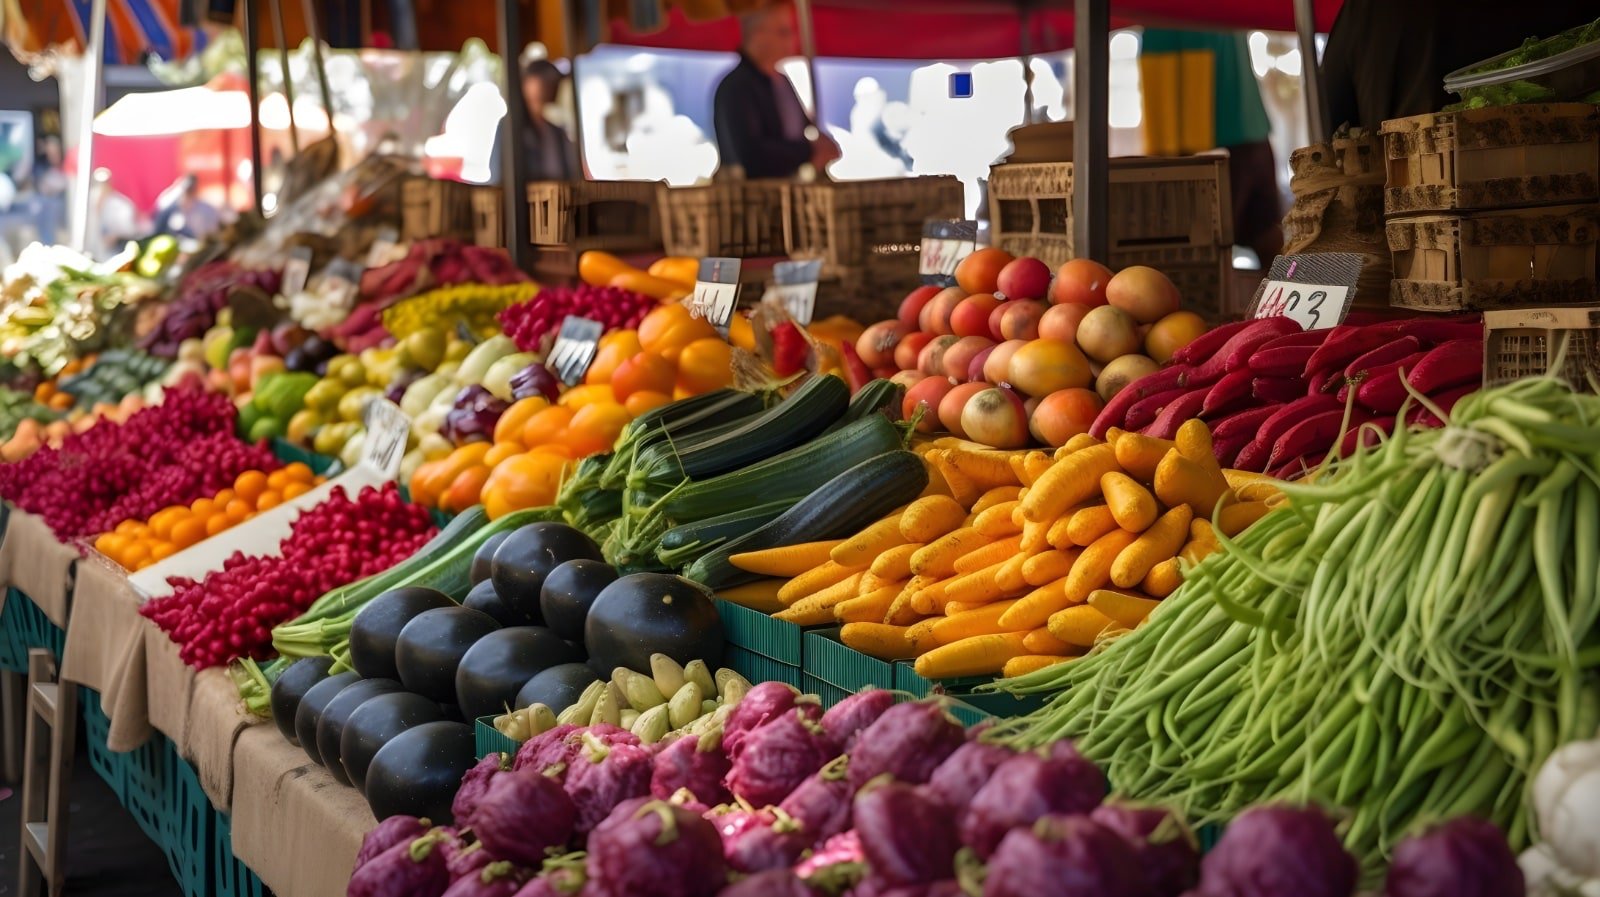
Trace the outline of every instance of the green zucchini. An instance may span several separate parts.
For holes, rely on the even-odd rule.
[[[750,414],[731,419],[712,421],[690,428],[678,429],[670,432],[660,431],[636,444],[631,468],[627,473],[629,485],[637,488],[644,483],[652,482],[670,485],[684,479],[684,474],[679,458],[681,453],[716,440],[747,427],[760,414]]]
[[[879,378],[871,381],[861,387],[851,399],[844,416],[831,427],[829,431],[835,430],[873,413],[883,412],[890,420],[900,420],[904,394],[904,387],[887,379]]]
[[[684,570],[683,576],[716,590],[761,578],[733,566],[728,559],[734,554],[808,542],[846,538],[916,498],[927,487],[928,477],[924,462],[912,452],[894,449],[868,458],[829,479],[786,512],[760,528],[709,551]]]
[[[834,477],[866,459],[902,448],[902,443],[898,428],[881,415],[869,415],[865,419],[744,468],[704,480],[685,483],[670,492],[660,503],[662,512],[677,524],[724,513],[731,509],[784,499],[798,501]]]
[[[830,376],[813,376],[784,401],[750,420],[746,426],[700,444],[678,448],[678,461],[684,475],[693,480],[702,480],[739,469],[805,443],[819,435],[844,414],[849,403],[849,389],[842,379]]]
[[[791,508],[794,502],[780,500],[680,525],[668,530],[658,541],[657,558],[669,568],[681,568],[700,556],[732,539],[741,537],[768,523]]]
[[[677,449],[741,427],[764,410],[759,396],[731,391],[714,402],[700,405],[694,413],[663,422],[632,437],[625,436],[618,444],[619,448],[602,481],[607,487],[618,487],[625,482],[637,486],[649,478],[650,472],[659,471],[661,478],[673,483],[683,478],[677,459]]]

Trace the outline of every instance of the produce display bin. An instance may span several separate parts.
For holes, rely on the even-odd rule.
[[[80,705],[82,709],[85,739],[90,766],[114,794],[119,803],[125,803],[127,791],[126,755],[115,753],[109,750],[107,743],[111,723],[104,711],[99,694],[85,686],[80,691]]]
[[[820,698],[823,708],[827,709],[833,707],[852,693],[808,673],[803,673],[801,689],[804,693],[816,695]]]
[[[716,605],[728,644],[772,659],[785,665],[797,667],[802,665],[803,630],[795,624],[775,619],[768,614],[753,610],[728,601],[717,601]]]
[[[175,746],[168,739],[160,739],[161,748],[167,752],[171,776],[168,781],[170,790],[161,816],[159,841],[166,855],[170,869],[186,897],[206,897],[211,892],[208,865],[212,848],[210,828],[215,812],[201,786],[195,769],[177,753]]]
[[[1388,174],[1384,210],[1390,216],[1433,212],[1496,209],[1600,200],[1600,110],[1587,102],[1520,105],[1434,113],[1386,121],[1382,125]]]
[[[1597,293],[1597,244],[1600,240],[1600,207],[1593,204],[1469,213],[1457,216],[1427,216],[1390,220],[1386,227],[1388,244],[1393,256],[1394,279],[1390,296],[1393,305],[1427,311],[1452,311],[1576,304],[1596,301]]]
[[[1001,692],[975,692],[969,690],[953,695],[956,700],[992,717],[1007,718],[1028,714],[1043,707],[1047,702],[1047,695],[1016,696]]]
[[[747,649],[730,644],[726,647],[723,666],[732,669],[754,684],[766,681],[774,681],[785,682],[798,688],[803,685],[802,671],[798,665],[790,665]]]
[[[1173,247],[1224,247],[1234,243],[1227,156],[1206,155],[1174,158],[1146,157],[1111,159],[1108,172],[1109,202],[1108,236],[1110,253]],[[1074,257],[1073,163],[1067,162],[1000,164],[991,169],[989,187],[992,244],[1016,255],[1031,255],[1055,267]]]
[[[498,188],[416,176],[406,177],[401,186],[401,216],[400,239],[407,241],[443,237],[451,237],[490,247],[503,247],[505,243],[502,196]]]
[[[0,670],[21,673],[26,673],[28,651],[35,648],[47,650],[60,659],[64,651],[65,632],[53,624],[42,609],[19,590],[9,587],[5,592],[4,606],[0,613]]]
[[[520,743],[498,731],[493,725],[494,716],[480,717],[474,721],[474,730],[476,755],[480,758],[493,753],[504,753],[515,754],[520,747]]]
[[[275,457],[285,464],[299,462],[307,464],[316,475],[325,475],[340,461],[336,458],[318,454],[295,445],[282,438],[273,438],[271,442],[271,449]]]
[[[160,845],[162,837],[162,819],[172,778],[170,767],[171,754],[161,737],[153,737],[138,748],[126,755],[126,798],[124,805],[139,827],[153,841]]]
[[[660,218],[655,207],[657,186],[654,182],[632,181],[538,181],[527,184],[530,219],[530,240],[534,245],[563,247],[576,252],[591,250],[618,251],[637,251],[657,249],[661,246]]]
[[[211,829],[211,896],[216,897],[263,897],[265,890],[260,878],[233,854],[231,836],[231,819],[226,813],[214,812]]]
[[[805,633],[804,670],[806,675],[836,687],[848,694],[872,688],[892,689],[896,687],[895,664],[862,653],[842,643],[839,639],[839,628],[822,629]]]
[[[688,187],[658,186],[657,202],[661,218],[662,244],[667,254],[676,256],[754,258],[785,255],[785,199],[792,185],[786,181],[731,181]]]
[[[1564,349],[1564,367],[1556,373],[1579,391],[1590,392],[1591,379],[1600,379],[1600,306],[1489,311],[1484,314],[1484,385],[1488,387],[1518,379],[1546,375],[1556,355]]]
[[[912,663],[902,661],[894,663],[894,687],[909,694],[915,698],[922,698],[936,693],[947,694],[966,690],[973,686],[989,681],[993,677],[968,677],[944,680],[929,680],[916,673]]]

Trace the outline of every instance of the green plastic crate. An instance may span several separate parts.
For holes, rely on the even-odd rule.
[[[337,458],[318,454],[295,445],[282,438],[273,438],[271,442],[271,449],[275,457],[285,464],[300,462],[307,464],[316,475],[324,475],[340,462]]]
[[[965,726],[971,727],[991,719],[992,715],[963,701],[952,698],[946,702],[946,706],[952,715]]]
[[[829,709],[853,693],[807,673],[802,673],[802,691],[816,695],[820,698],[824,709]]]
[[[807,675],[837,687],[848,694],[872,688],[895,689],[895,664],[866,655],[842,643],[839,639],[840,628],[835,628],[809,631],[805,634],[803,670]]]
[[[952,695],[955,699],[984,713],[997,718],[1009,718],[1025,715],[1041,708],[1048,702],[1048,696],[1042,694],[1022,696],[1016,696],[1002,692],[981,692],[963,691]]]
[[[169,789],[160,820],[160,843],[167,857],[169,866],[185,897],[206,897],[211,892],[208,865],[212,848],[210,828],[215,812],[201,786],[196,770],[178,754],[175,745],[163,738],[160,745],[168,753]]]
[[[767,614],[726,601],[718,601],[716,605],[723,624],[724,633],[729,644],[765,656],[785,665],[797,667],[802,666],[803,630],[795,624],[778,620]]]
[[[520,743],[501,733],[493,725],[493,715],[476,719],[474,727],[476,754],[480,759],[492,753],[504,753],[515,754],[520,747]]]
[[[4,605],[0,612],[0,670],[21,674],[27,672],[28,626],[26,600],[21,597],[21,593],[13,589],[7,589],[3,596]]]
[[[212,837],[211,868],[211,896],[216,897],[264,897],[265,889],[259,877],[234,855],[231,842],[231,821],[229,815],[214,811],[211,828]]]
[[[90,765],[115,795],[120,804],[126,801],[126,779],[125,756],[110,751],[107,745],[110,721],[104,712],[100,696],[89,688],[83,686],[80,690],[80,705],[82,709],[86,743]]]
[[[988,681],[992,681],[992,677],[970,677],[942,680],[929,680],[917,674],[912,663],[903,661],[894,663],[894,677],[895,687],[918,698],[925,697],[937,691],[943,693],[958,693],[968,691],[973,687]]]
[[[146,836],[160,846],[162,838],[162,816],[165,811],[171,779],[169,768],[170,755],[162,739],[158,736],[148,740],[138,748],[125,755],[126,787],[125,807]]]
[[[735,645],[727,645],[723,664],[742,675],[753,684],[768,681],[776,681],[785,682],[799,689],[803,684],[801,668],[797,665],[790,665]]]

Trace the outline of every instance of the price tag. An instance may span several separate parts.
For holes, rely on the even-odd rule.
[[[1348,313],[1364,261],[1363,255],[1355,253],[1322,253],[1318,254],[1280,255],[1275,259],[1254,300],[1250,317],[1256,319],[1281,316],[1290,318],[1306,330],[1329,329],[1341,323]]]
[[[919,270],[924,283],[937,286],[955,286],[954,273],[959,263],[977,248],[977,222],[970,220],[929,220],[924,226],[920,251]]]
[[[406,449],[411,423],[399,406],[385,398],[378,397],[369,401],[363,413],[366,433],[360,463],[377,470],[387,479],[393,479],[398,475],[401,461]]]
[[[739,259],[710,257],[701,261],[694,294],[686,304],[691,314],[708,321],[725,335],[736,304],[742,263]]]
[[[343,259],[335,259],[322,272],[319,292],[335,307],[351,308],[358,293],[362,269],[353,263]]]
[[[310,268],[313,258],[313,250],[307,246],[297,246],[292,250],[284,268],[280,289],[280,293],[286,296],[290,296],[303,292],[310,275]]]
[[[398,231],[393,226],[385,226],[378,231],[370,247],[365,267],[378,267],[386,264],[389,257],[394,251],[399,239]]]
[[[803,327],[809,324],[814,317],[816,297],[822,262],[817,260],[779,262],[774,267],[774,282],[766,295],[778,299],[797,324]]]
[[[575,385],[581,381],[596,356],[598,341],[604,331],[604,327],[600,322],[581,316],[569,315],[564,319],[547,360],[548,366],[554,369],[562,382],[569,386]]]

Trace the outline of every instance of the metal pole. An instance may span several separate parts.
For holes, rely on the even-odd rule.
[[[1074,0],[1074,173],[1073,182],[1074,250],[1076,257],[1108,262],[1108,229],[1109,0]]]
[[[289,133],[293,150],[298,154],[300,149],[300,143],[294,110],[294,96],[285,26],[282,13],[281,0],[268,0],[276,44],[279,50],[284,93],[289,111]]]
[[[579,60],[578,45],[578,30],[574,21],[573,8],[572,3],[563,3],[561,9],[564,48],[569,62],[569,73],[573,110],[573,138],[579,162],[580,178],[587,179],[587,152],[580,85],[578,71]]]
[[[796,0],[795,6],[802,48],[812,95],[812,115],[819,132],[824,134],[820,95],[821,91],[816,68],[816,44],[813,12],[810,0]],[[826,172],[819,170],[818,178],[826,178]]]
[[[497,23],[503,63],[505,96],[507,111],[501,134],[502,165],[501,178],[504,195],[504,216],[508,219],[502,228],[508,242],[507,250],[525,270],[531,268],[532,250],[527,193],[527,168],[521,139],[527,124],[527,111],[520,95],[519,43],[521,34],[521,12],[518,0],[499,0]]]
[[[308,35],[311,41],[314,62],[321,98],[328,121],[328,131],[330,137],[334,134],[334,109],[331,97],[331,92],[327,78],[319,29],[319,22],[313,0],[302,0],[302,8]]]
[[[259,82],[259,40],[257,29],[255,0],[244,0],[243,5],[245,19],[244,32],[247,54],[247,83],[251,115],[251,132],[252,182],[255,210],[258,215],[264,214],[263,202],[262,151],[261,140]]]
[[[1302,55],[1302,86],[1308,121],[1308,132],[1311,144],[1324,143],[1327,137],[1326,107],[1315,40],[1315,12],[1313,0],[1294,0],[1294,10],[1300,50]]]
[[[81,87],[82,94],[79,109],[77,166],[74,185],[72,227],[72,245],[81,252],[87,250],[93,206],[90,196],[93,172],[93,123],[99,109],[103,83],[103,55],[105,48],[106,0],[94,0],[91,10],[90,37],[84,53]]]
[[[1033,118],[1034,78],[1031,67],[1033,59],[1033,42],[1032,25],[1034,13],[1030,3],[1021,3],[1018,8],[1021,31],[1019,37],[1019,58],[1023,68],[1024,90],[1023,100],[1024,104],[1023,125],[1032,125]]]

